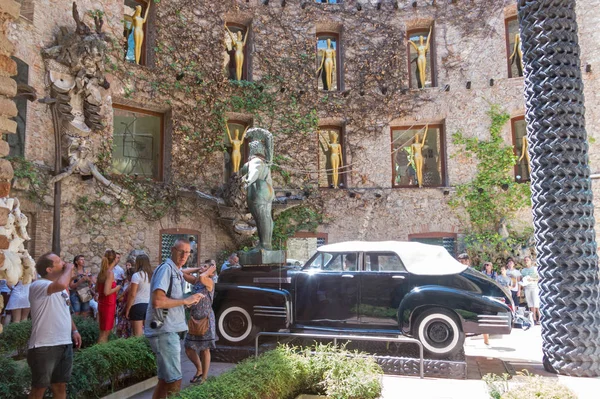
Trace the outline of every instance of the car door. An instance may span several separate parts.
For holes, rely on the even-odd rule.
[[[374,327],[372,328],[398,329],[397,311],[403,298],[410,290],[410,276],[397,254],[392,252],[365,252],[364,257],[364,270],[360,276],[360,298],[359,315],[361,326],[365,328]]]
[[[296,324],[311,326],[334,327],[347,327],[359,325],[358,310],[359,286],[359,272],[360,258],[359,253],[322,253],[318,252],[295,277],[295,299],[294,303]]]

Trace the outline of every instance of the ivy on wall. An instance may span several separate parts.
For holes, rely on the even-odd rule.
[[[312,204],[304,204],[286,210],[277,215],[274,220],[274,227],[272,239],[273,245],[275,249],[286,249],[287,240],[298,232],[303,231],[316,232],[318,227],[323,221],[323,216],[319,206]]]
[[[477,158],[477,170],[473,179],[468,183],[457,185],[455,193],[449,204],[459,215],[465,226],[465,244],[474,264],[480,261],[493,260],[496,266],[503,264],[506,258],[515,254],[516,249],[529,246],[532,230],[514,231],[508,223],[514,216],[517,211],[530,206],[531,191],[529,183],[516,183],[514,177],[514,167],[517,161],[512,145],[507,145],[502,136],[502,128],[510,119],[510,115],[502,111],[497,105],[493,105],[488,113],[491,120],[489,139],[483,140],[476,137],[465,137],[461,131],[452,134],[453,143],[464,147],[464,155]]]

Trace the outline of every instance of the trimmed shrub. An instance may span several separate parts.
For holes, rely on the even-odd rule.
[[[31,376],[29,368],[25,362],[18,362],[6,357],[0,356],[0,398],[7,399],[14,399],[25,398],[29,389],[31,380]]]
[[[17,352],[17,357],[24,357],[27,350],[28,341],[31,334],[32,324],[30,320],[26,320],[18,323],[11,323],[6,326],[0,336],[0,352],[10,354],[15,351]]]
[[[68,386],[69,398],[83,398],[100,397],[117,389],[133,379],[139,381],[146,379],[156,374],[156,368],[155,357],[145,336],[125,339],[117,339],[104,344],[95,345],[75,353],[72,377]]]
[[[298,351],[294,348],[281,346],[262,355],[257,359],[247,359],[231,370],[218,377],[210,379],[202,385],[189,387],[173,397],[183,399],[291,399],[302,393],[311,394],[324,394],[336,399],[375,399],[381,395],[381,379],[382,371],[372,358],[359,356],[355,352],[353,357],[344,349],[336,349],[331,346],[317,344],[315,354],[309,350]]]

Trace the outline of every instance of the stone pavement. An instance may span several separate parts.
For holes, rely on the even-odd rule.
[[[540,326],[536,326],[527,331],[516,329],[509,336],[490,336],[490,346],[484,345],[481,336],[467,338],[465,344],[465,351],[467,358],[467,380],[442,379],[395,376],[387,375],[383,377],[383,391],[381,399],[402,399],[414,397],[421,399],[488,399],[486,385],[481,379],[484,374],[491,373],[501,375],[505,373],[513,374],[522,370],[551,379],[556,379],[577,394],[580,399],[596,399],[600,397],[600,378],[583,378],[559,376],[545,372],[542,365],[542,343]],[[186,387],[195,373],[195,369],[182,350],[182,365],[184,376],[182,386]],[[228,363],[212,363],[209,375],[216,376],[236,365]],[[150,399],[152,395],[152,389],[131,397],[135,399]]]

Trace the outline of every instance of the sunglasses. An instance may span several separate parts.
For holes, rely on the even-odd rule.
[[[71,305],[71,302],[69,297],[67,293],[63,292],[62,291],[61,295],[65,300],[66,305],[69,306]]]

